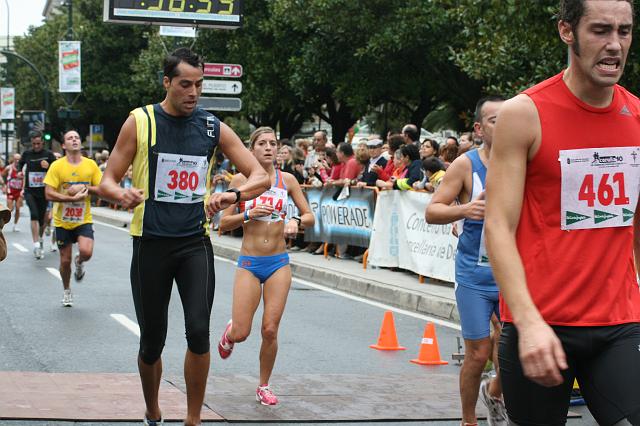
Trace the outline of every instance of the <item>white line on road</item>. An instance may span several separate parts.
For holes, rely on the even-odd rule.
[[[46,267],[47,271],[59,280],[62,281],[61,276],[58,270],[54,268],[50,267]]]
[[[107,227],[111,228],[124,232],[129,233],[129,229],[127,228],[115,226],[110,224],[99,221],[95,221],[94,219],[93,223],[101,225]]]
[[[293,278],[293,280],[303,285],[337,295],[356,301],[364,303],[400,314],[427,321],[459,331],[461,330],[461,326],[457,324],[434,317],[416,313],[398,308],[378,302],[370,300],[317,284],[298,278]],[[225,262],[231,263],[235,265],[237,262],[222,258],[215,258],[218,260]]]
[[[138,324],[130,319],[126,315],[120,314],[111,314],[110,316],[138,337],[140,337],[140,330]]]
[[[369,300],[358,296],[353,295],[317,284],[298,278],[293,279],[303,285],[320,290],[356,301],[380,308],[386,310],[390,310],[396,313],[408,316],[430,322],[456,330],[461,331],[461,325],[434,317],[416,313],[398,308],[378,302]],[[98,221],[93,221],[95,223],[129,233],[128,229],[118,227]],[[238,262],[216,256],[216,260],[233,264],[237,264]],[[126,320],[130,321],[127,317]],[[139,330],[137,335],[139,336]]]
[[[29,251],[29,250],[25,248],[25,247],[18,243],[12,243],[12,244],[15,248],[21,252],[25,253]]]

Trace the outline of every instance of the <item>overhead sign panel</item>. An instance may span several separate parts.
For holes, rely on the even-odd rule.
[[[239,28],[242,24],[242,0],[104,0],[104,21],[126,23],[148,23],[161,25],[192,26],[222,28],[232,29]]]
[[[179,37],[196,38],[196,29],[194,28],[185,27],[165,26],[160,26],[159,34],[162,36],[175,37]]]
[[[237,98],[215,97],[200,97],[198,104],[200,107],[206,110],[219,111],[240,111],[242,106],[241,99]]]
[[[243,74],[243,69],[242,65],[236,64],[210,63],[204,63],[204,77],[217,77],[240,78]]]
[[[240,94],[242,91],[242,83],[238,81],[230,80],[204,80],[202,87],[202,93],[213,94]]]

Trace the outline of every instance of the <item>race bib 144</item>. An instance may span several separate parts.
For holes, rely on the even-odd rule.
[[[586,229],[631,226],[640,191],[640,148],[632,147],[611,147],[609,148],[583,149],[560,151],[561,173],[561,229],[565,230]]]

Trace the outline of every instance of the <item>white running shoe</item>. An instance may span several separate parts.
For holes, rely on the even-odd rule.
[[[33,251],[33,252],[35,259],[42,259],[44,258],[44,254],[42,248],[38,247],[35,247]]]
[[[506,408],[503,401],[500,399],[492,397],[489,393],[489,385],[492,379],[490,378],[484,378],[481,382],[479,396],[484,405],[487,407],[488,411],[487,421],[490,426],[504,426],[508,425],[508,420]]]
[[[75,267],[74,276],[75,280],[79,282],[80,280],[81,282],[84,277],[85,273],[84,268],[82,262],[79,262],[79,255],[76,255],[75,259],[74,260]]]
[[[65,307],[72,307],[73,305],[73,298],[72,294],[70,290],[64,290],[63,298],[62,301],[62,305]]]

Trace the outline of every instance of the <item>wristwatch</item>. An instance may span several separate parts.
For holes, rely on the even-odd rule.
[[[235,193],[236,197],[236,199],[234,202],[234,203],[238,203],[240,201],[241,193],[238,189],[234,188],[231,188],[227,190],[224,192],[228,192]]]
[[[302,225],[301,224],[301,218],[297,216],[293,217],[292,216],[292,220],[296,220],[298,222],[298,226]]]

